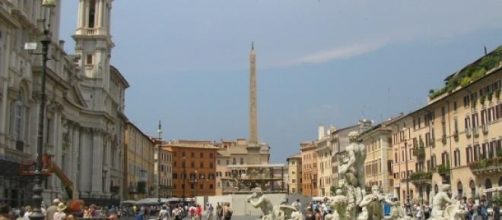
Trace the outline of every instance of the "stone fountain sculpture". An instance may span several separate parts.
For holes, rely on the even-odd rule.
[[[341,179],[339,180],[338,187],[336,194],[330,201],[330,205],[335,212],[333,214],[336,219],[344,220],[347,219],[355,219],[361,211],[358,208],[363,198],[364,180],[364,169],[363,171],[365,155],[364,145],[357,142],[358,132],[350,132],[348,135],[351,143],[346,147],[345,151],[341,152],[336,155],[339,164],[338,175]]]
[[[445,184],[440,187],[440,191],[433,197],[432,208],[431,218],[428,220],[460,220],[465,218],[466,211],[465,210],[465,206],[458,201],[454,199],[449,198],[447,193],[450,189],[450,185]]]
[[[256,208],[260,208],[262,212],[262,216],[261,219],[264,220],[276,220],[275,216],[274,209],[273,205],[269,199],[265,197],[260,187],[257,187],[252,190],[252,195],[251,195],[247,198],[247,202],[251,204],[252,206]]]

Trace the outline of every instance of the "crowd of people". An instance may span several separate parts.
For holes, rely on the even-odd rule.
[[[74,203],[70,201],[69,202],[65,202],[59,199],[54,199],[51,205],[46,206],[43,202],[40,209],[46,220],[73,220],[82,218],[89,219],[101,219],[118,220],[120,217],[120,211],[112,205],[110,208],[102,207],[93,204],[86,206],[81,202]],[[31,206],[16,207],[12,208],[7,204],[1,202],[0,207],[0,220],[29,220],[34,210]]]
[[[230,206],[230,203],[217,203],[215,207],[212,204],[208,203],[203,206],[200,204],[195,203],[191,204],[165,204],[160,207],[154,206],[150,207],[144,206],[136,207],[138,206],[131,206],[135,213],[135,220],[146,220],[150,219],[167,220],[179,220],[183,219],[200,220],[215,220],[230,220],[232,216],[233,211]]]

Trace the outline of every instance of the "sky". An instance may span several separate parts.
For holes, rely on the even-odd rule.
[[[158,120],[162,121],[163,139],[228,140],[248,137],[249,53],[253,41],[257,56],[259,139],[271,145],[271,162],[284,163],[287,157],[299,151],[299,142],[317,139],[318,125],[341,128],[355,124],[362,118],[379,122],[401,113],[408,113],[426,104],[428,90],[442,87],[444,78],[483,55],[485,46],[490,51],[502,44],[502,1],[494,0],[475,1],[465,0],[421,1],[386,0],[210,0],[114,0],[112,12],[112,38],[115,44],[112,54],[112,64],[120,70],[131,86],[126,91],[126,114],[129,120],[149,135],[157,136]],[[76,29],[77,0],[63,0],[62,5],[62,20],[60,38],[64,39],[67,52],[74,53],[74,42],[71,37]]]

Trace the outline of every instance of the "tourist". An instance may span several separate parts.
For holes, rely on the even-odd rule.
[[[315,213],[313,212],[311,207],[310,206],[308,207],[307,208],[305,212],[305,220],[313,220],[317,219],[315,217]]]
[[[168,220],[168,213],[167,208],[166,206],[162,206],[162,208],[159,212],[158,218],[160,219],[158,220]]]
[[[56,210],[56,211],[53,216],[53,220],[64,220],[66,217],[66,213],[64,212],[66,209],[67,208],[64,203],[60,202],[57,207]]]
[[[24,220],[30,220],[29,217],[32,213],[32,209],[31,206],[27,206],[26,205],[25,210],[23,217]]]
[[[173,215],[175,220],[181,220],[182,218],[182,212],[183,212],[181,207],[182,206],[178,205],[173,209],[172,214]]]
[[[46,216],[45,220],[53,220],[53,216],[56,211],[57,206],[60,202],[60,200],[56,198],[57,199],[54,199],[52,203],[46,210]]]
[[[500,206],[497,204],[495,204],[493,208],[493,219],[496,220],[502,220],[500,210]]]
[[[315,220],[322,220],[323,218],[323,216],[318,208],[316,209],[315,210]]]
[[[223,218],[223,209],[222,205],[218,202],[217,204],[216,211],[217,220],[222,220]]]
[[[195,219],[197,220],[201,220],[202,218],[202,208],[200,204],[197,204],[195,208]]]
[[[214,210],[213,206],[211,206],[213,205],[208,203],[206,207],[207,220],[213,220]]]
[[[429,219],[431,212],[429,204],[429,202],[425,202],[425,204],[423,206],[424,217],[425,219]]]
[[[233,211],[230,206],[230,203],[228,202],[226,203],[225,204],[223,208],[223,216],[224,220],[230,220],[232,216],[233,212]]]

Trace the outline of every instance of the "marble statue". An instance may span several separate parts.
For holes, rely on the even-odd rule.
[[[338,217],[335,219],[349,219],[346,212],[347,210],[348,203],[348,199],[347,196],[343,195],[341,189],[337,189],[336,191],[336,195],[330,200],[330,205],[332,209],[333,211],[334,209],[334,215]]]
[[[338,183],[340,188],[343,189],[347,203],[345,206],[344,210],[337,210],[337,213],[341,219],[347,218],[351,219],[355,219],[357,215],[357,209],[363,198],[364,178],[364,162],[365,156],[364,145],[357,142],[358,132],[350,132],[348,135],[351,143],[346,147],[345,151],[337,154],[337,158],[339,166],[338,173],[342,180]],[[332,204],[336,207],[338,205]],[[341,202],[338,206],[340,207]]]
[[[450,185],[445,184],[440,187],[440,191],[434,196],[432,206],[432,211],[430,220],[460,220],[465,218],[465,206],[458,201],[454,199],[449,198],[447,193],[450,189]]]
[[[268,198],[266,198],[262,191],[261,187],[257,187],[253,189],[253,193],[247,198],[247,202],[251,204],[252,206],[256,208],[260,208],[262,212],[262,216],[261,219],[264,220],[274,220],[276,219],[274,214],[274,208],[271,202]]]
[[[367,213],[360,213],[369,216],[365,219],[371,218],[369,219],[383,219],[384,215],[383,210],[383,206],[382,202],[386,202],[390,204],[394,202],[389,200],[381,193],[380,192],[379,188],[377,185],[373,185],[372,190],[370,194],[364,196],[362,200],[359,204],[359,206],[366,210]],[[359,218],[358,216],[358,219],[364,219],[363,217]]]

